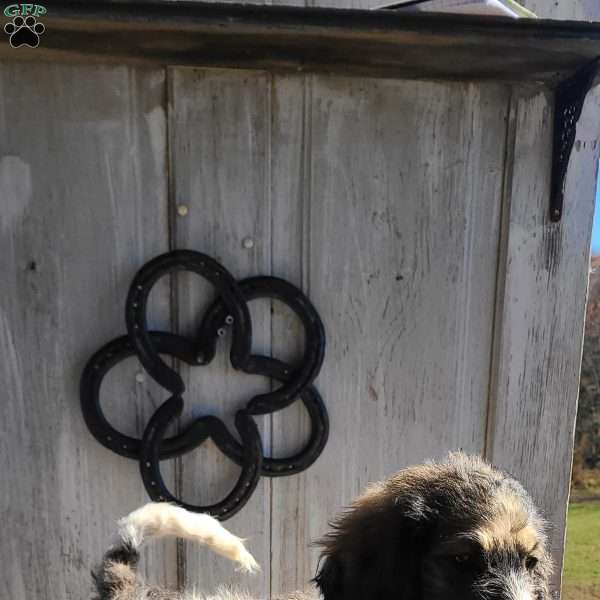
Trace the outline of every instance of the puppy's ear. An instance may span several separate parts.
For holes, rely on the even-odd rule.
[[[315,582],[320,590],[322,595],[325,600],[342,600],[343,596],[343,576],[341,566],[337,557],[333,556],[328,556],[324,561],[315,578]]]
[[[425,551],[435,512],[427,506],[425,490],[421,490],[419,485],[413,485],[402,475],[372,487],[360,498],[332,525],[333,529],[321,542],[324,560],[315,580],[325,600],[388,600],[392,597],[401,600],[414,600],[419,598],[421,557]]]

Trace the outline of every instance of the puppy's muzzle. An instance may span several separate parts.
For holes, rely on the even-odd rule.
[[[477,594],[481,600],[536,600],[531,590],[531,583],[529,577],[525,571],[512,569],[497,571],[491,572],[475,585]]]

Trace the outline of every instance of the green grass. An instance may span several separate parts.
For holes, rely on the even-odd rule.
[[[567,534],[563,581],[562,600],[600,600],[600,501],[570,504],[568,512]]]

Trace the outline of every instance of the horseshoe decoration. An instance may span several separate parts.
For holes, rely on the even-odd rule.
[[[91,434],[104,446],[122,456],[139,461],[142,480],[152,500],[173,502],[189,510],[210,514],[223,521],[243,508],[255,489],[260,476],[275,477],[298,474],[313,464],[325,447],[329,431],[328,415],[322,399],[313,384],[323,363],[325,347],[324,326],[314,306],[298,288],[280,278],[263,276],[246,279],[238,283],[224,267],[207,255],[192,250],[177,250],[156,257],[141,268],[133,279],[127,298],[125,314],[128,334],[106,344],[89,359],[81,377],[80,398],[84,420]],[[245,408],[237,412],[235,422],[241,444],[216,416],[196,417],[182,432],[164,439],[166,428],[183,411],[185,386],[180,374],[159,356],[171,356],[193,367],[209,365],[216,353],[217,340],[230,325],[232,332],[230,360],[234,369],[253,375],[261,375],[281,383],[275,390],[250,398]],[[222,453],[242,468],[239,479],[227,497],[211,506],[199,506],[188,504],[176,498],[166,487],[158,466],[161,460],[178,457],[195,449],[210,437]],[[119,432],[104,415],[100,401],[100,391],[104,378],[113,367],[131,356],[137,356],[145,371],[168,392],[168,398],[155,412],[146,426],[141,440]],[[172,333],[148,330],[146,313],[148,296],[157,280],[168,273],[181,270],[194,272],[213,284],[218,297],[204,314],[196,340]],[[305,331],[305,349],[299,365],[293,367],[275,358],[252,354],[252,324],[247,303],[260,298],[273,298],[285,303],[300,319]],[[304,448],[293,456],[278,458],[264,456],[261,438],[254,417],[281,410],[299,399],[304,405],[311,421],[311,434]]]

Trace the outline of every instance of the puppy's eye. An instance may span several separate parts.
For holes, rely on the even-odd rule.
[[[525,558],[525,565],[526,569],[530,571],[534,569],[538,562],[538,558],[535,557],[530,555]]]
[[[464,566],[468,565],[471,561],[472,558],[470,554],[466,553],[462,553],[464,554],[458,554],[453,557],[454,562],[458,565],[460,566]]]

